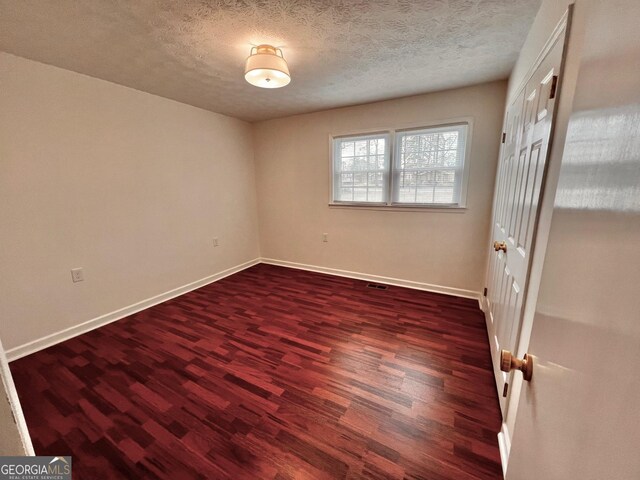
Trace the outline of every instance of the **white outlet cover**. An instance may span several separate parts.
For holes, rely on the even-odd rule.
[[[75,268],[71,270],[72,280],[75,283],[80,282],[84,280],[83,269],[81,268]]]

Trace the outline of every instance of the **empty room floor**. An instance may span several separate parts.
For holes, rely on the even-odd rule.
[[[72,455],[74,479],[320,479],[329,478],[430,479],[502,479],[496,434],[501,422],[483,314],[473,300],[390,286],[385,290],[368,288],[365,281],[260,264],[222,280],[11,363],[11,368],[37,455]]]

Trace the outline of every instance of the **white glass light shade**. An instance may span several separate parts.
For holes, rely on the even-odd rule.
[[[245,66],[245,77],[246,81],[255,86],[263,88],[278,88],[283,87],[290,83],[291,79],[287,63],[282,55],[282,51],[269,45],[262,45],[252,48],[251,55],[247,58]]]

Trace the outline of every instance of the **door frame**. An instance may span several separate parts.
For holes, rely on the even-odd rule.
[[[562,156],[569,120],[571,113],[577,75],[577,66],[566,61],[570,47],[576,43],[571,37],[571,21],[575,10],[572,2],[561,17],[512,97],[507,99],[503,121],[503,133],[506,127],[507,112],[512,103],[520,94],[546,56],[555,45],[560,36],[564,34],[562,59],[557,88],[557,95],[553,115],[545,168],[541,188],[539,205],[534,226],[532,249],[524,295],[516,342],[517,348],[514,353],[518,358],[522,358],[528,347],[533,325],[533,321],[549,234]],[[523,376],[514,375],[511,385],[500,432],[497,434],[503,472],[506,474],[513,432],[509,432],[506,426],[507,417],[516,416]],[[486,295],[482,295],[480,305],[484,313],[489,342],[492,342],[495,334],[489,315]],[[494,252],[488,250],[484,283],[488,284],[490,259]],[[494,190],[491,219],[493,223],[495,205],[498,192]],[[504,144],[501,144],[496,175],[503,158]],[[491,245],[493,232],[491,228],[486,245]],[[497,395],[503,394],[496,387]],[[496,376],[502,373],[494,370]]]
[[[34,449],[23,412],[21,406],[18,395],[11,373],[5,352],[1,340],[0,341],[0,388],[6,391],[1,394],[6,394],[17,428],[17,430],[26,456],[35,456]]]

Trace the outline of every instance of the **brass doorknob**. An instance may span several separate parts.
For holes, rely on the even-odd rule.
[[[506,242],[502,242],[494,241],[494,242],[493,246],[495,251],[497,252],[501,250],[506,253],[507,251],[507,246]]]
[[[523,360],[517,359],[509,350],[501,350],[500,363],[500,369],[504,372],[509,372],[512,370],[520,370],[523,374],[523,379],[526,381],[531,381],[533,370],[533,357],[526,353]]]

